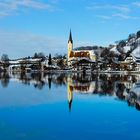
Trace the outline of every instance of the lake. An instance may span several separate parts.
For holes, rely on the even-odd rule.
[[[109,74],[97,74],[99,73],[91,74],[69,73],[57,73],[53,74],[37,73],[1,73],[0,76],[0,140],[101,140],[105,139],[112,140],[124,139],[131,140],[140,139],[140,79],[140,75]]]

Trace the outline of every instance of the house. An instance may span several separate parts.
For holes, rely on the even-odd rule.
[[[137,66],[135,62],[135,61],[131,55],[127,57],[126,58],[124,61],[120,61],[119,65],[120,63],[120,68],[121,72],[123,70],[131,71],[135,71]]]

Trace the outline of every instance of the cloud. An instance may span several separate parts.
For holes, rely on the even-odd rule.
[[[4,53],[8,54],[10,58],[16,58],[28,56],[32,56],[35,52],[42,52],[46,54],[47,56],[50,52],[51,54],[55,54],[57,53],[62,54],[66,53],[67,49],[67,40],[65,40],[61,38],[53,38],[46,36],[35,34],[24,32],[14,32],[0,31],[0,50],[0,56]]]
[[[0,1],[0,17],[7,16],[17,13],[18,13],[22,10],[20,9],[30,9],[30,8],[38,10],[43,10],[54,11],[55,7],[54,9],[54,4],[50,3],[41,2],[38,0],[3,0],[5,1],[1,0]]]
[[[139,17],[127,15],[128,14],[117,13],[115,14],[113,14],[109,16],[103,15],[98,15],[95,17],[102,19],[104,21],[110,20],[116,18],[127,20],[131,19],[132,20],[136,20],[140,19]]]
[[[113,14],[109,16],[103,15],[97,15],[96,17],[100,18],[105,21],[105,20],[109,20],[114,18],[118,18],[122,19],[127,20],[131,19],[136,20],[140,19],[139,17],[133,16],[128,15],[120,13],[115,13],[117,14]]]
[[[115,5],[102,5],[94,4],[90,6],[85,7],[89,10],[103,9],[114,10],[116,10],[122,12],[127,13],[131,11],[129,7],[126,5],[117,5],[119,6]]]
[[[111,16],[101,15],[97,15],[97,17],[103,19],[104,20],[108,20],[112,18]]]
[[[139,19],[139,17],[135,17],[123,14],[119,13],[112,15],[112,17],[118,17],[123,19],[127,19],[125,20],[130,19]]]
[[[130,16],[118,13],[118,14],[111,15],[114,17],[118,17],[124,19],[130,19]]]
[[[131,19],[135,20],[140,19],[139,17],[133,16],[131,15],[132,9],[131,11],[132,7],[131,8],[132,4],[124,5],[118,5],[102,4],[97,4],[95,3],[90,6],[85,7],[89,10],[102,10],[103,13],[105,10],[112,10],[110,11],[109,11],[108,15],[102,14],[104,15],[96,15],[96,17],[101,18],[99,19],[106,20],[113,19],[117,17],[119,19],[123,19],[127,20]],[[140,2],[137,2],[133,3],[133,5],[136,5],[140,7]],[[107,13],[106,11],[105,13]]]
[[[15,1],[15,5],[18,7],[19,6],[27,7],[37,9],[45,9],[49,10],[53,7],[49,4],[43,3],[32,0],[22,0],[20,1]]]
[[[131,4],[135,5],[134,6],[140,7],[140,2],[135,2]]]

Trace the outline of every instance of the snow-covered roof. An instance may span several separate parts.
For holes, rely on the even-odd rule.
[[[118,51],[116,46],[115,46],[111,49],[109,50],[117,54],[120,54],[120,52]]]
[[[82,53],[89,52],[91,54],[96,54],[94,52],[96,51],[93,50],[75,50],[72,52],[79,53],[77,52],[81,53],[84,52]]]
[[[123,51],[125,53],[126,53],[131,50],[131,46],[124,46]]]
[[[18,61],[12,61],[14,60],[10,61],[11,64],[16,64],[20,62]]]
[[[137,45],[139,46],[135,49],[134,50],[132,53],[132,57],[133,56],[137,58],[140,58],[140,45]]]
[[[34,62],[39,61],[43,58],[35,58],[31,59],[28,59],[29,61]]]

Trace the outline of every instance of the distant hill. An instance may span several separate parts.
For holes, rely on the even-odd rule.
[[[73,50],[93,50],[102,49],[104,47],[100,46],[80,46],[82,47],[78,47]]]

